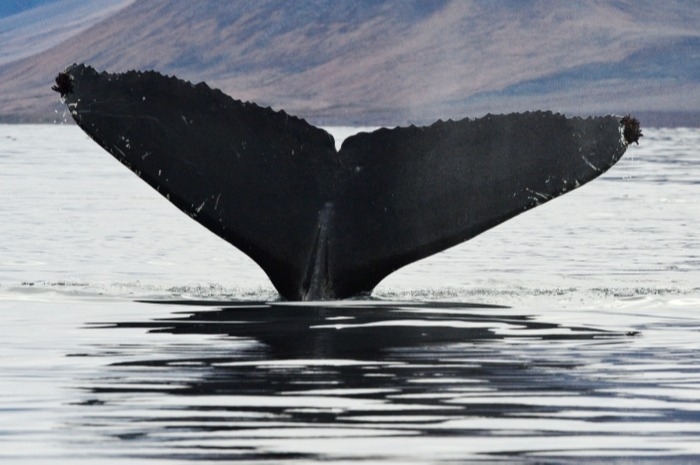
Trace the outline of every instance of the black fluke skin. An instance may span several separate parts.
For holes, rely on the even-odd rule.
[[[192,218],[251,257],[265,271],[280,295],[289,300],[328,300],[367,294],[385,277],[401,267],[469,239],[513,217],[596,178],[620,159],[628,144],[619,117],[570,118],[549,112],[531,112],[434,123],[430,126],[386,129],[351,136],[337,152],[331,135],[294,116],[238,101],[202,83],[196,85],[153,72],[99,73],[85,65],[72,65],[57,77],[56,85],[77,124],[107,151]]]

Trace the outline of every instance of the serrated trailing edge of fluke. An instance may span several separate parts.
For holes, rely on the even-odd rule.
[[[149,75],[159,76],[171,80],[186,84],[194,88],[204,89],[210,91],[239,104],[256,107],[281,117],[294,119],[304,123],[308,123],[306,119],[287,113],[284,109],[276,110],[270,106],[264,107],[254,102],[235,99],[218,88],[213,88],[203,81],[196,83],[181,79],[173,75],[164,74],[154,70],[130,70],[123,73],[109,73],[105,71],[99,72],[92,66],[74,63],[58,74],[55,80],[55,85],[50,88],[59,93],[62,99],[73,91],[73,77],[70,73],[78,70],[87,72],[96,75],[110,75],[117,79],[122,76],[126,77],[130,75],[136,76]],[[639,120],[628,114],[620,119],[620,124],[626,145],[633,143],[639,144],[639,138],[643,137]],[[409,128],[428,128],[478,119],[487,119],[500,114],[488,113],[484,116],[477,118],[466,117],[458,120],[449,119],[445,120],[439,119],[428,125],[410,125]],[[524,111],[522,114],[533,114],[552,115],[566,117],[564,113],[545,110]],[[571,119],[590,119],[594,116],[582,117],[575,116]],[[391,130],[388,128],[380,128],[379,130]]]
[[[62,98],[73,92],[73,73],[78,72],[82,74],[86,72],[95,76],[110,76],[114,79],[127,78],[134,76],[138,77],[151,75],[161,77],[172,81],[191,86],[193,88],[212,92],[235,103],[246,106],[251,106],[266,111],[275,116],[296,120],[309,124],[306,120],[297,116],[290,114],[283,110],[275,110],[271,106],[263,107],[254,102],[238,100],[225,93],[221,89],[210,87],[206,82],[202,81],[195,83],[187,80],[181,79],[173,75],[164,74],[154,70],[146,70],[144,71],[132,69],[121,73],[110,73],[105,70],[100,72],[93,67],[82,63],[74,63],[65,68],[64,71],[59,73],[55,79],[55,85],[50,88],[59,93]]]

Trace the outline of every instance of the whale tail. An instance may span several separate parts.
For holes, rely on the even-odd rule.
[[[203,83],[193,84],[154,72],[100,73],[85,65],[71,65],[56,80],[56,85],[77,124],[95,141],[186,214],[251,257],[264,270],[280,294],[288,300],[318,300],[342,298],[370,292],[384,277],[405,265],[472,238],[506,220],[589,182],[617,163],[630,142],[642,135],[636,120],[610,116],[581,119],[545,112],[499,115],[456,121],[439,121],[430,126],[382,129],[349,137],[338,152],[331,134],[287,113],[236,100]]]

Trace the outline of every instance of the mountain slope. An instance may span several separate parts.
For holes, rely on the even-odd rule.
[[[112,71],[154,69],[196,82],[204,80],[237,98],[288,110],[318,124],[385,124],[426,123],[432,119],[541,108],[573,113],[679,113],[685,115],[700,111],[700,29],[700,7],[691,2],[615,1],[565,2],[529,1],[344,1],[322,0],[299,2],[268,0],[225,2],[192,2],[188,0],[151,0],[147,2],[113,2],[109,13],[86,28],[76,26],[69,38],[57,33],[55,46],[0,64],[0,117],[5,120],[51,121],[57,98],[48,88],[57,72],[70,63],[83,62]],[[68,7],[76,4],[71,0],[62,1]]]

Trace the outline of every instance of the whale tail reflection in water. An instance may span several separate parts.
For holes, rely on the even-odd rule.
[[[361,301],[299,303],[163,301],[157,301],[159,318],[118,319],[89,325],[90,342],[72,356],[87,358],[100,368],[75,382],[81,388],[75,400],[80,407],[71,423],[77,432],[87,431],[115,457],[127,450],[135,458],[166,457],[170,460],[247,460],[251,463],[316,463],[467,463],[578,463],[554,459],[542,462],[540,453],[576,456],[600,452],[601,447],[623,449],[626,460],[648,452],[648,434],[633,443],[643,450],[624,450],[629,445],[630,404],[635,410],[634,420],[671,422],[666,402],[651,409],[625,398],[631,369],[621,370],[621,361],[654,365],[656,359],[643,357],[627,332],[557,322],[517,309],[460,303]],[[151,304],[136,303],[144,308],[136,314],[156,313]]]
[[[620,159],[629,144],[641,136],[637,120],[610,116],[581,119],[545,112],[486,116],[475,120],[439,121],[430,126],[382,129],[349,137],[337,152],[332,136],[301,119],[232,98],[201,83],[196,85],[153,72],[100,73],[84,65],[72,65],[57,77],[56,86],[78,125],[94,140],[185,213],[251,257],[264,270],[279,293],[288,300],[328,300],[369,293],[384,277],[404,266],[469,239],[525,211],[561,195],[599,176]]]
[[[516,340],[520,339],[598,341],[612,340],[637,335],[631,332],[615,331],[587,326],[565,326],[555,323],[544,322],[504,306],[477,303],[451,302],[400,302],[361,300],[332,303],[249,302],[173,300],[145,300],[140,303],[192,308],[203,307],[198,311],[186,310],[162,320],[132,322],[106,323],[116,328],[145,328],[157,333],[217,335],[240,339],[248,339],[265,345],[266,358],[292,359],[307,358],[333,359],[383,353],[400,348],[437,346],[456,343],[480,343],[507,339]]]

